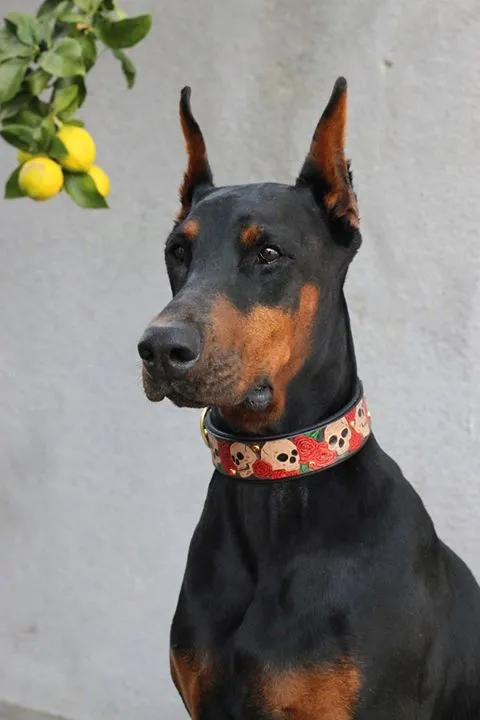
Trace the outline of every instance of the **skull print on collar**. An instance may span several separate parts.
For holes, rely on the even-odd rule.
[[[347,459],[360,450],[367,441],[371,432],[371,417],[363,392],[363,387],[359,381],[353,401],[339,413],[316,425],[293,434],[251,438],[239,437],[222,432],[213,426],[211,408],[205,409],[201,422],[202,435],[211,451],[214,464],[217,470],[226,475],[244,479],[250,478],[254,479],[273,480],[305,475],[331,467]]]

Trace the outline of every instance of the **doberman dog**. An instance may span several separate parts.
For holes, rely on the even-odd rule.
[[[340,77],[316,128],[306,160],[294,185],[268,183],[215,188],[202,133],[191,111],[189,87],[181,92],[180,115],[189,160],[180,192],[181,207],[166,246],[166,264],[174,298],[148,326],[139,344],[145,393],[152,402],[168,397],[177,405],[208,409],[201,426],[216,465],[202,514],[191,541],[186,570],[171,630],[170,662],[173,680],[193,720],[480,720],[480,590],[467,566],[439,539],[424,505],[395,462],[381,450],[371,431],[370,416],[358,377],[351,330],[343,289],[348,268],[361,243],[356,195],[344,147],[347,109],[347,82]]]

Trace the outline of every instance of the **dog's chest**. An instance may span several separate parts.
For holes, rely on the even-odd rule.
[[[171,658],[172,676],[192,717],[198,720],[264,720],[314,720],[318,718],[346,720],[353,716],[362,683],[362,674],[354,657],[354,635],[348,603],[342,593],[350,594],[346,577],[358,578],[357,560],[345,554],[322,549],[318,510],[307,490],[300,487],[251,488],[247,486],[228,484],[221,482],[211,484],[204,512],[192,539],[184,580],[171,631]]]
[[[315,667],[294,667],[281,671],[264,668],[248,673],[230,673],[224,665],[213,658],[197,655],[193,652],[179,652],[172,649],[170,658],[172,678],[193,720],[215,720],[226,717],[238,720],[307,720],[350,720],[354,717],[361,685],[361,675],[359,669],[351,662],[345,659]]]
[[[349,652],[347,633],[348,619],[337,609],[320,618],[319,601],[305,584],[305,576],[312,574],[305,562],[300,570],[292,570],[287,562],[285,569],[277,571],[272,567],[253,582],[247,567],[242,563],[227,565],[216,560],[211,567],[205,556],[197,564],[191,553],[179,603],[172,626],[171,641],[171,670],[174,681],[192,717],[198,720],[213,720],[221,707],[225,717],[256,720],[267,718],[282,720],[348,720],[353,716],[362,682],[361,673]]]

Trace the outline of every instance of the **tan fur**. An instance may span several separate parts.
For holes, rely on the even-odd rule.
[[[198,236],[199,230],[199,225],[197,220],[190,219],[186,222],[185,222],[181,229],[183,234],[188,240],[192,241]]]
[[[211,670],[209,664],[204,660],[197,658],[192,653],[177,653],[170,651],[170,668],[173,681],[184,701],[192,720],[198,720],[199,716],[199,707],[201,695],[211,683]]]
[[[361,682],[361,674],[357,667],[348,661],[343,661],[324,667],[287,671],[278,675],[268,675],[262,680],[260,693],[264,705],[272,718],[295,720],[344,720],[352,720],[356,709]]]
[[[251,247],[257,240],[261,238],[263,231],[261,227],[257,224],[252,224],[242,229],[240,235],[240,239],[243,245],[247,247]]]
[[[281,416],[285,405],[285,395],[288,384],[301,367],[309,351],[312,324],[317,311],[320,291],[312,284],[305,284],[301,290],[298,307],[295,311],[256,305],[247,313],[241,313],[226,297],[220,297],[214,305],[211,317],[211,329],[206,347],[217,347],[229,355],[235,354],[239,356],[241,364],[241,373],[239,379],[238,396],[242,396],[260,377],[265,376],[272,382],[274,391],[272,408],[264,412],[250,412],[237,408],[222,407],[221,411],[224,417],[235,424],[240,424],[249,432],[257,432]]]
[[[208,166],[208,160],[205,142],[200,130],[193,125],[191,120],[185,113],[181,104],[180,106],[180,120],[185,142],[185,147],[188,159],[187,167],[179,193],[180,197],[181,207],[177,217],[179,221],[184,220],[190,209],[190,202],[188,196],[189,190],[195,183],[197,178],[202,175],[204,168]]]

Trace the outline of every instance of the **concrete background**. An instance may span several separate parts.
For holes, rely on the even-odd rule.
[[[210,472],[210,461],[197,432],[198,412],[148,404],[141,392],[135,344],[146,322],[163,306],[169,295],[162,262],[163,242],[177,208],[176,195],[185,161],[177,119],[178,90],[187,82],[193,86],[194,109],[201,122],[218,182],[293,180],[337,74],[346,74],[350,85],[349,153],[353,159],[365,244],[352,269],[348,287],[360,367],[374,416],[376,434],[423,496],[441,534],[480,575],[479,407],[480,403],[480,241],[477,222],[480,193],[480,7],[478,0],[357,0],[353,2],[306,0],[200,0],[125,0],[128,12],[153,10],[156,22],[151,36],[132,53],[139,67],[138,87],[129,94],[116,63],[106,55],[94,72],[84,118],[97,141],[99,160],[112,176],[111,212],[81,212],[64,196],[42,206],[25,201],[0,202],[0,686],[1,700],[77,720],[180,719],[186,716],[168,678],[167,637],[192,531],[200,512]],[[0,12],[36,9],[37,0],[0,0]],[[14,166],[14,152],[0,144],[1,178]]]

